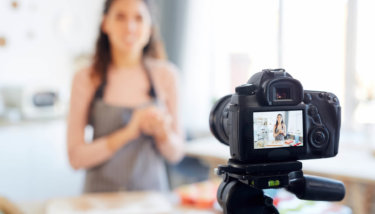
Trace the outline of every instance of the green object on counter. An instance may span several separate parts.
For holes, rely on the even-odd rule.
[[[305,201],[303,202],[294,208],[285,209],[281,210],[279,210],[280,214],[287,214],[291,212],[295,212],[297,213],[301,211],[302,211],[302,209],[306,206],[311,206],[315,204],[315,202],[311,201]]]

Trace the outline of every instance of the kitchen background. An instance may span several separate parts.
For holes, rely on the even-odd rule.
[[[343,110],[341,144],[350,144],[375,148],[375,82],[374,67],[375,31],[373,27],[375,2],[370,0],[218,0],[214,1],[204,0],[156,0],[161,33],[164,39],[170,60],[180,68],[180,112],[188,140],[209,136],[208,116],[214,100],[234,91],[234,87],[247,81],[251,75],[265,68],[284,68],[303,84],[304,88],[333,92],[339,97]],[[83,172],[72,170],[68,163],[65,142],[66,118],[71,82],[74,72],[90,63],[101,15],[103,0],[0,0],[0,194],[16,201],[44,200],[52,197],[77,195],[81,193]],[[201,179],[200,175],[206,173],[200,161],[185,161],[197,164],[198,178],[183,178],[185,182]],[[182,167],[182,178],[187,174]]]

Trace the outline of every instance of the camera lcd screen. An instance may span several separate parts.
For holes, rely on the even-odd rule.
[[[258,112],[254,112],[253,117],[254,149],[268,149],[286,147],[299,147],[303,146],[303,110],[292,110],[290,111],[278,111]]]

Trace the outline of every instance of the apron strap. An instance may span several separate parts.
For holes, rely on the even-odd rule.
[[[146,65],[144,62],[144,66],[143,66],[146,72],[147,77],[150,85],[149,96],[154,99],[158,98],[157,97],[157,94],[155,89],[153,80],[151,75],[149,67],[148,69]]]
[[[104,79],[97,89],[95,93],[95,94],[94,98],[101,99],[103,99],[104,93],[104,91],[106,84],[107,81],[105,80]]]

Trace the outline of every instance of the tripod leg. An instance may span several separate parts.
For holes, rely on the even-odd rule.
[[[263,214],[278,214],[277,209],[273,205],[272,198],[268,197],[264,195],[262,190],[256,189],[235,180],[227,182],[222,182],[218,190],[217,198],[219,202],[223,209],[224,214],[246,214],[250,213]]]

